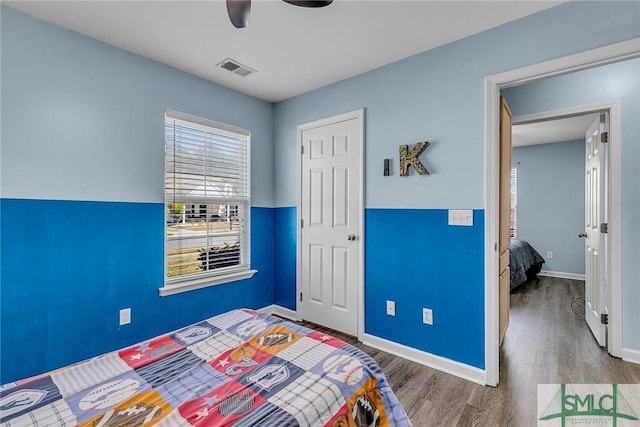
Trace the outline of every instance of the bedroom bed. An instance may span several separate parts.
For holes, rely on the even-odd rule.
[[[527,241],[513,238],[509,246],[510,288],[512,292],[524,284],[530,279],[534,277],[541,271],[542,265],[545,261],[542,257]]]
[[[336,338],[269,315],[240,308],[136,345],[32,378],[7,384],[0,388],[0,426],[59,426],[74,425],[99,427],[156,425],[161,426],[388,426],[411,426],[410,421],[376,362],[362,351]]]

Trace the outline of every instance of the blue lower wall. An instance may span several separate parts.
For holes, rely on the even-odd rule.
[[[274,294],[275,304],[292,310],[296,310],[296,254],[297,226],[296,207],[284,207],[274,209],[275,249],[275,267]]]
[[[434,209],[366,209],[365,286],[365,332],[386,339],[479,368],[484,369],[484,210],[474,210],[473,226],[448,226],[448,210]],[[422,307],[433,309],[433,326],[422,324]],[[393,300],[396,304],[396,316],[386,315],[386,300]]]
[[[0,384],[47,371],[129,345],[237,307],[260,308],[274,303],[295,310],[296,268],[296,208],[252,208],[252,266],[259,272],[251,279],[160,298],[157,289],[163,285],[163,204],[2,199],[0,203],[0,285]],[[479,368],[484,368],[483,210],[474,211],[474,227],[448,227],[446,210],[367,209],[365,216],[365,332]],[[132,324],[118,327],[118,311],[126,307],[132,307]],[[421,320],[422,307],[433,308],[434,326],[423,325]],[[396,300],[396,317],[386,316],[386,300]]]
[[[274,253],[273,227],[275,214],[271,208],[252,208],[252,266],[259,272],[251,279],[160,298],[157,289],[163,285],[164,204],[148,203],[88,202],[18,199],[1,199],[0,204],[1,225],[0,304],[0,384],[54,369],[80,360],[123,347],[237,307],[259,308],[273,303]],[[118,311],[126,307],[132,308],[132,324],[118,327]]]
[[[430,209],[365,209],[365,332],[386,339],[476,367],[484,369],[484,210],[474,210],[474,226],[448,226],[448,210]],[[295,310],[295,292],[296,209],[291,207],[275,209],[276,262],[275,303]],[[434,326],[422,324],[422,307],[433,308]],[[396,317],[386,316],[386,300],[396,301]]]

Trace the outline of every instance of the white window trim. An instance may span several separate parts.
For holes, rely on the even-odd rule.
[[[163,260],[164,265],[163,272],[164,287],[159,288],[159,295],[162,297],[190,291],[224,284],[251,278],[259,271],[255,269],[252,269],[250,264],[246,267],[230,269],[225,273],[197,277],[192,279],[173,280],[166,277],[166,250],[167,234],[166,221],[165,219],[164,230],[164,244],[165,246]],[[243,135],[247,137],[247,153],[250,154],[250,132],[245,129],[203,118],[182,113],[170,110],[165,110],[165,119],[175,119],[189,122],[195,125],[194,127],[213,128],[223,132],[228,132],[232,135],[237,134]],[[250,216],[251,204],[249,199],[245,215],[247,231],[250,229]],[[250,161],[247,172],[247,178],[249,185],[251,181],[250,170]],[[251,234],[249,234],[247,250],[251,251]],[[164,203],[166,207],[166,199]]]
[[[250,138],[250,133],[248,130],[230,125],[199,117],[191,115],[170,110],[165,111],[165,116],[168,118],[185,121],[202,126],[205,128],[210,128],[212,127],[222,131],[228,132],[231,134],[239,134]]]
[[[203,277],[188,281],[183,281],[170,285],[168,284],[163,287],[159,288],[159,292],[160,296],[166,296],[189,291],[223,284],[241,280],[248,279],[254,276],[257,270],[253,269],[237,271],[222,275]]]

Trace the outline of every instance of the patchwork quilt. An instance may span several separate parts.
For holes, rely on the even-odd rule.
[[[411,426],[410,422],[376,362],[360,350],[336,338],[272,316],[245,309],[232,311],[137,345],[33,378],[5,385],[0,388],[0,426],[91,426],[96,427],[157,425],[162,426],[327,426],[331,427],[392,426]]]

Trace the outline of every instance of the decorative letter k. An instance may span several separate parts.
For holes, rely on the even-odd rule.
[[[430,174],[429,172],[418,159],[419,155],[426,149],[430,142],[426,141],[424,142],[418,142],[409,153],[408,145],[402,145],[399,147],[400,155],[400,176],[409,176],[408,169],[410,165],[413,165],[417,173],[421,175],[426,175]]]

